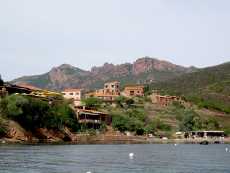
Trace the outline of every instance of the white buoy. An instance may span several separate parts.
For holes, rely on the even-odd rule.
[[[93,173],[91,171],[87,171],[86,173]]]
[[[174,144],[175,148],[178,144]]]
[[[129,153],[129,158],[132,159],[134,158],[134,153]]]
[[[227,148],[225,148],[225,151],[228,152],[230,150]]]

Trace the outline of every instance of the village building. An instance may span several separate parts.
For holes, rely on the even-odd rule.
[[[65,89],[62,93],[64,97],[65,98],[73,101],[74,106],[78,106],[81,105],[81,101],[83,97],[83,90],[81,89]]]
[[[2,96],[5,96],[9,94],[29,94],[34,90],[32,90],[28,88],[22,87],[17,85],[9,84],[11,83],[6,83],[2,86],[0,86],[0,92]]]
[[[116,97],[118,97],[120,94],[120,82],[116,81],[111,81],[113,82],[108,82],[104,84],[104,88],[103,89],[99,89],[94,92],[89,93],[85,96],[90,97],[96,97],[101,99],[105,101],[114,101]]]
[[[43,90],[39,88],[29,84],[25,83],[18,83],[17,86],[25,88],[27,88],[34,91],[35,90]]]
[[[88,109],[87,109],[84,107],[77,107],[76,110],[76,114],[78,121],[80,124],[84,124],[87,128],[90,128],[99,129],[103,123],[106,125],[111,125],[112,121],[112,117],[109,114],[94,110]]]
[[[178,102],[182,104],[183,102],[183,101],[180,97],[176,96],[164,95],[160,95],[159,93],[155,92],[151,95],[151,99],[153,104],[157,104],[161,106],[168,106],[174,102]]]
[[[144,86],[142,85],[126,85],[124,90],[123,95],[127,97],[140,96],[144,96]]]

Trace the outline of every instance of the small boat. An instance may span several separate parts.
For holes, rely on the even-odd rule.
[[[201,140],[200,145],[208,145],[210,143],[207,141],[202,141]]]

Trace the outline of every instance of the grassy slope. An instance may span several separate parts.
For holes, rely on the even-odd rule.
[[[185,74],[172,80],[150,85],[154,89],[160,89],[164,93],[168,94],[184,96],[186,99],[206,108],[211,108],[229,113],[230,113],[230,63],[226,63],[216,66],[202,69],[196,72]]]
[[[230,114],[227,114],[215,111],[197,107],[196,105],[187,105],[186,108],[183,108],[173,105],[166,107],[162,107],[155,104],[152,104],[148,99],[142,98],[135,98],[135,105],[139,107],[137,108],[142,111],[145,112],[146,116],[144,123],[144,128],[147,128],[148,126],[151,122],[156,122],[154,132],[157,135],[172,137],[176,133],[174,132],[180,131],[180,124],[182,123],[182,119],[188,115],[187,113],[186,115],[186,110],[194,111],[201,119],[204,123],[214,119],[218,122],[219,126],[218,128],[213,127],[211,126],[203,127],[202,130],[225,130],[229,135],[230,131]],[[107,110],[109,114],[128,116],[126,112],[129,109],[118,107],[113,107],[109,106],[102,109],[102,111],[106,111]],[[167,125],[171,128],[169,129],[164,127]],[[164,126],[161,125],[163,124]]]

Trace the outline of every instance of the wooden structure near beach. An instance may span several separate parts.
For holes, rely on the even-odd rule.
[[[76,116],[80,124],[85,124],[88,128],[92,128],[96,129],[100,128],[100,126],[104,123],[106,125],[111,125],[112,121],[112,117],[109,114],[102,112],[94,110],[87,109],[78,107],[79,108],[75,108]]]

